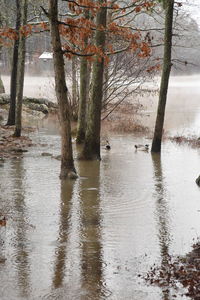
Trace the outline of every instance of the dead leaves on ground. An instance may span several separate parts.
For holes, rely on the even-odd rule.
[[[18,138],[14,137],[13,134],[13,128],[10,126],[0,126],[0,156],[3,160],[3,158],[13,157],[14,155],[23,153],[28,151],[27,148],[32,146],[34,145],[31,140],[28,136],[22,136]]]
[[[179,257],[173,258],[169,256],[161,266],[153,266],[149,272],[143,277],[149,284],[158,286],[162,288],[171,288],[178,289],[181,285],[187,291],[183,294],[192,298],[193,299],[200,299],[200,242],[198,242],[193,245],[192,251],[183,257]],[[173,296],[176,297],[176,295]]]

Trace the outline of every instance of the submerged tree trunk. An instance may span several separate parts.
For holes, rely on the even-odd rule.
[[[14,42],[13,52],[12,67],[11,75],[10,90],[10,105],[8,117],[7,125],[15,125],[15,114],[16,102],[17,82],[17,75],[18,59],[18,55],[19,39],[16,39]],[[20,4],[20,0],[16,0],[16,32],[19,33],[21,18]]]
[[[58,21],[58,0],[49,0],[49,15],[51,38],[53,50],[53,55],[55,78],[55,86],[56,94],[58,102],[59,110],[59,115],[61,130],[61,167],[60,178],[63,179],[68,178],[72,179],[77,178],[76,171],[74,165],[72,149],[71,133],[70,112],[68,98],[68,91],[65,79],[64,62],[59,31],[58,24],[57,19]]]
[[[165,28],[164,49],[164,53],[162,73],[159,97],[159,101],[158,105],[156,122],[155,127],[154,134],[151,151],[154,152],[160,152],[161,150],[161,145],[163,129],[165,113],[165,109],[166,105],[167,95],[169,79],[172,63],[171,62],[172,38],[173,18],[174,4],[174,0],[167,0],[169,1],[164,1],[165,15]]]
[[[93,64],[92,76],[92,80],[91,85],[92,85],[91,94],[91,98],[89,102],[87,121],[87,125],[85,141],[84,146],[81,157],[83,159],[89,159],[91,160],[96,159],[100,159],[100,141],[101,119],[101,113],[103,90],[103,81],[104,61],[103,57],[96,56],[95,60]],[[95,36],[95,45],[99,48],[104,52],[105,43],[105,39],[106,35],[104,30],[97,30]],[[101,27],[106,28],[106,19],[107,11],[106,7],[102,7],[99,11],[97,15],[97,19],[96,23],[97,27]],[[99,2],[102,4],[102,1]]]
[[[23,96],[24,80],[25,64],[26,44],[26,37],[22,35],[19,38],[19,47],[18,51],[19,53],[18,62],[17,89],[16,109],[15,120],[15,130],[14,135],[15,137],[19,137],[21,136],[22,122],[22,106]],[[27,21],[27,0],[21,0],[21,23],[23,26],[26,25]]]

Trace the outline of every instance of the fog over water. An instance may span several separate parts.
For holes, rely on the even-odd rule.
[[[200,96],[200,75],[195,75],[191,76],[172,76],[170,79],[165,121],[165,130],[171,134],[182,134],[186,135],[190,134],[194,134],[198,135],[200,131],[200,107],[199,102]],[[25,78],[24,95],[32,97],[44,97],[54,101],[56,101],[54,86],[54,78],[50,76],[39,77],[35,76],[26,76]],[[141,120],[153,130],[157,108],[158,96],[157,94],[155,95],[149,95],[140,99],[141,103],[144,104],[144,109]],[[154,83],[144,85],[144,86],[154,90],[159,88],[159,79],[156,79]],[[9,93],[9,76],[2,76],[6,91],[6,93]]]
[[[165,124],[164,129],[172,135],[180,134],[181,135],[200,135],[200,101],[199,103],[200,95],[200,75],[194,75],[192,76],[178,76],[170,78],[168,94],[166,109],[165,120]],[[143,99],[145,106],[146,110],[144,112],[144,116],[146,113],[149,117],[145,119],[145,124],[149,125],[153,130],[155,121],[157,106],[158,99],[158,95],[153,95]],[[159,78],[157,81],[156,87],[159,87]]]

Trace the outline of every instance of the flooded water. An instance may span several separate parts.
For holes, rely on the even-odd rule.
[[[118,300],[170,300],[175,293],[177,299],[187,299],[177,291],[148,286],[140,276],[146,274],[154,263],[159,264],[169,255],[183,255],[189,251],[193,243],[200,235],[200,190],[194,180],[200,173],[200,150],[174,144],[168,141],[164,142],[161,156],[134,150],[134,143],[148,143],[152,141],[130,135],[113,135],[108,138],[112,148],[109,152],[102,148],[102,162],[75,161],[77,170],[80,176],[75,182],[59,181],[60,162],[50,157],[41,156],[41,152],[50,152],[56,156],[60,151],[60,138],[55,128],[50,129],[43,126],[34,139],[48,146],[33,147],[22,158],[6,160],[4,166],[0,168],[0,212],[7,216],[7,227],[0,227],[0,300],[48,299],[91,300],[105,299]],[[175,80],[170,89],[171,97],[183,99],[185,108],[184,115],[190,109],[193,116],[185,129],[197,132],[200,124],[198,113],[199,105],[196,97],[200,95],[200,89],[195,86],[188,87],[188,100],[186,104],[185,84]],[[175,126],[171,126],[171,132],[175,131]],[[191,104],[196,98],[196,106]],[[177,120],[180,114],[178,109]],[[183,85],[181,89],[177,84]]]
[[[200,87],[199,89],[200,76],[194,75],[196,76],[188,76],[172,77],[170,78],[168,96],[166,108],[165,126],[165,130],[168,134],[173,135],[179,134],[187,136],[190,135],[199,135],[200,131],[200,108],[199,101]],[[145,124],[153,130],[155,122],[156,112],[157,106],[158,96],[154,95],[150,95],[147,97],[143,97],[141,100],[145,107],[144,115],[142,115],[142,119],[144,122],[144,116],[146,116],[145,120]],[[154,89],[159,88],[159,78],[154,85]]]

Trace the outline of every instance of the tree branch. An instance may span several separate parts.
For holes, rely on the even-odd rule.
[[[43,6],[40,6],[40,7],[46,16],[49,18],[49,14]]]
[[[67,50],[62,50],[62,52],[63,54],[68,53],[70,53],[77,56],[84,57],[90,57],[95,55],[95,53],[92,53],[84,54],[73,51],[69,49]]]

